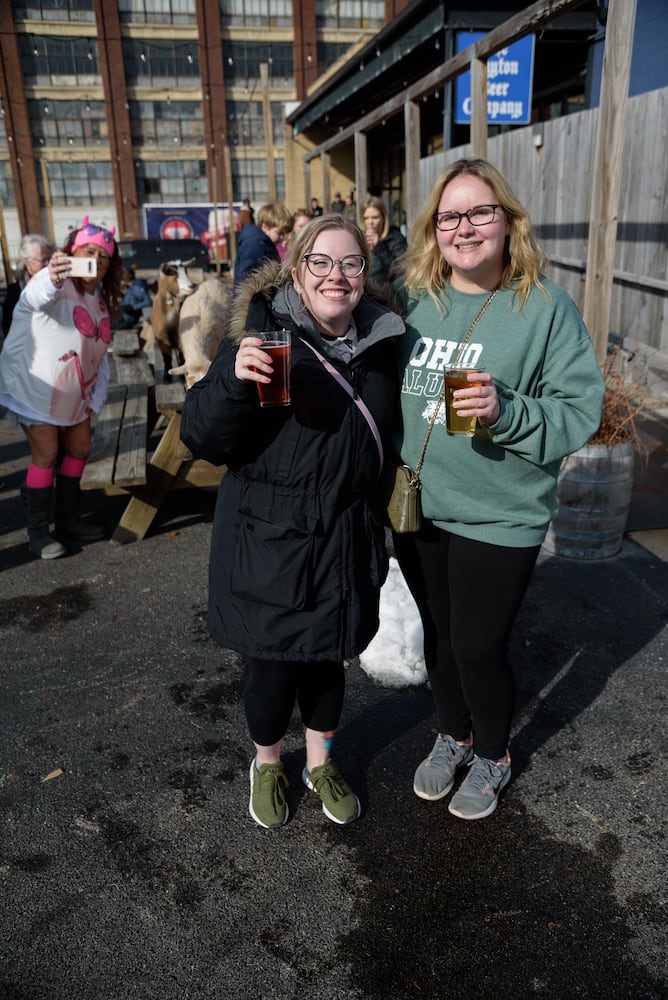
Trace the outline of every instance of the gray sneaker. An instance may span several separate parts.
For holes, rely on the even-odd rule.
[[[450,791],[454,783],[456,774],[459,768],[470,765],[474,757],[474,752],[472,746],[461,746],[449,735],[439,733],[431,753],[418,767],[415,772],[413,790],[418,797],[432,801],[441,799]]]
[[[496,809],[500,793],[511,780],[511,764],[498,763],[475,755],[469,772],[449,804],[449,812],[460,819],[473,820],[484,818],[492,813]]]

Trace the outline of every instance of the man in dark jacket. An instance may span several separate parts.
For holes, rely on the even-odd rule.
[[[279,202],[272,202],[262,206],[258,213],[258,225],[250,223],[243,227],[237,239],[237,249],[234,270],[234,287],[235,291],[244,278],[266,260],[281,262],[276,245],[292,228],[292,216],[286,206]]]

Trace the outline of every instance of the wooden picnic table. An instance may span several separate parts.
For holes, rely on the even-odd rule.
[[[164,383],[163,357],[158,350],[148,354],[140,348],[139,329],[115,332],[110,355],[111,381],[106,403],[95,422],[92,451],[81,481],[82,489],[102,489],[108,496],[127,492],[131,498],[112,536],[112,541],[127,543],[142,539],[150,527],[167,493],[172,489],[187,487],[216,488],[226,469],[200,460],[195,461],[180,439],[181,414],[186,392],[183,378]],[[149,459],[148,445],[152,432],[162,432],[157,445]]]

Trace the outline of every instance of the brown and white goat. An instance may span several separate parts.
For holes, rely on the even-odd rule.
[[[187,389],[205,375],[227,330],[231,307],[232,296],[230,290],[217,279],[211,278],[202,283],[193,294],[184,300],[181,308],[178,331],[178,347],[184,359],[183,364],[168,371],[172,375],[184,375]]]
[[[162,263],[158,272],[156,290],[151,310],[150,325],[154,340],[163,355],[166,367],[172,364],[172,353],[178,346],[178,335],[179,317],[182,304],[195,290],[195,286],[188,277],[187,268],[194,263],[194,259],[185,262],[177,260]]]

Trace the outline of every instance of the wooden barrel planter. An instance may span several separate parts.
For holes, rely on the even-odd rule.
[[[624,441],[613,445],[589,444],[563,460],[557,486],[558,509],[550,525],[544,544],[546,550],[555,555],[577,559],[605,559],[617,555],[621,548],[630,504],[634,473],[634,441]]]

